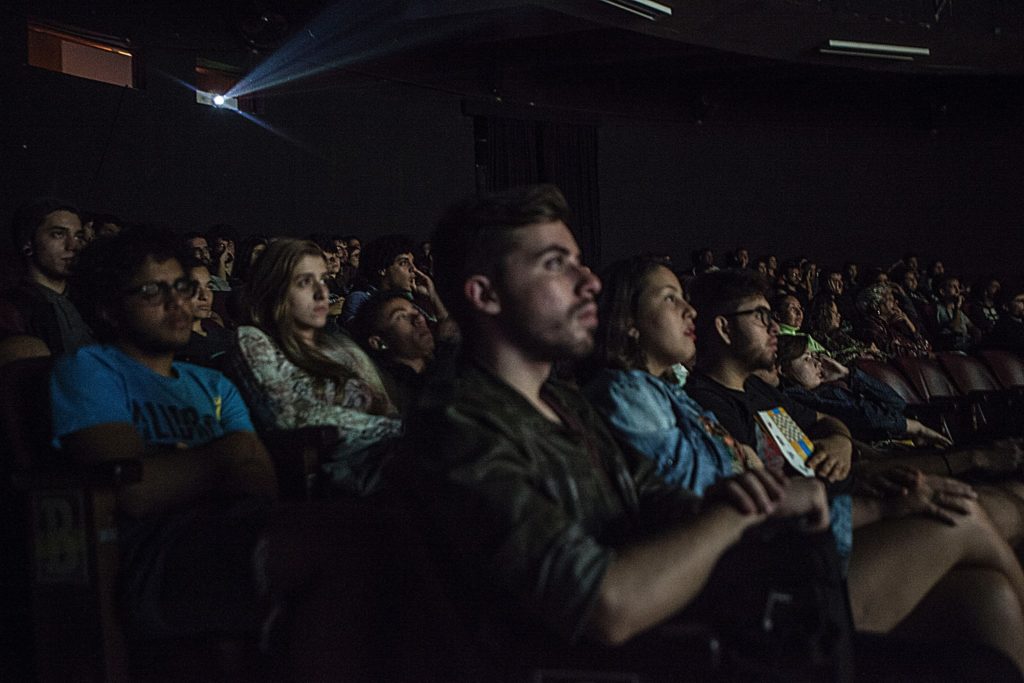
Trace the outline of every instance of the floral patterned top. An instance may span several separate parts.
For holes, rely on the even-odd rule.
[[[232,359],[234,374],[257,423],[263,429],[291,429],[308,426],[332,425],[337,427],[341,441],[335,451],[336,457],[365,450],[381,442],[400,435],[402,426],[397,410],[388,397],[379,374],[371,359],[353,342],[346,337],[334,337],[330,346],[321,350],[350,373],[347,380],[314,376],[290,361],[269,335],[255,327],[242,325],[237,332],[236,358]]]

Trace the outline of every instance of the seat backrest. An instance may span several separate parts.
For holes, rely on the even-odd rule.
[[[1024,388],[1024,359],[1013,353],[1001,350],[985,350],[980,353],[1002,386],[1007,389],[1014,388]]]
[[[50,446],[51,432],[51,411],[49,397],[49,375],[54,361],[53,357],[37,357],[12,361],[0,367],[0,433],[6,453],[5,465],[11,468],[10,472],[23,471],[51,462],[55,456],[55,450]]]
[[[998,381],[981,360],[975,357],[954,353],[939,354],[939,361],[960,392],[966,394],[973,392],[996,392],[1002,389]]]
[[[924,402],[903,374],[896,368],[886,362],[867,358],[861,358],[854,361],[857,367],[870,376],[886,384],[895,391],[910,405],[918,405]]]
[[[911,383],[918,394],[927,401],[938,398],[953,398],[961,395],[952,381],[942,368],[938,361],[928,358],[900,357],[894,361]]]

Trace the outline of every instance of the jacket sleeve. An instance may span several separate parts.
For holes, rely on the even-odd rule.
[[[240,362],[235,363],[235,373],[240,375],[239,384],[259,421],[264,425],[280,429],[293,429],[306,426],[325,425],[337,427],[340,440],[339,453],[360,451],[382,441],[399,435],[402,427],[401,420],[395,417],[371,414],[348,406],[324,401],[315,394],[315,379],[288,360],[269,337],[254,328],[240,328],[238,335],[238,353]],[[350,391],[354,394],[359,388],[346,385],[339,392]]]

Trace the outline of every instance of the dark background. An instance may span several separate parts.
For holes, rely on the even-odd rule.
[[[123,1],[90,3],[37,2],[4,10],[0,43],[0,121],[2,125],[0,219],[6,222],[17,203],[39,193],[68,197],[85,209],[111,211],[131,221],[164,222],[183,230],[230,222],[242,233],[302,235],[315,231],[360,234],[364,239],[397,230],[424,238],[445,205],[475,191],[480,180],[479,146],[467,104],[483,102],[516,118],[525,106],[536,116],[596,129],[596,248],[590,254],[604,262],[637,251],[663,251],[686,263],[693,248],[711,246],[722,263],[725,251],[743,243],[754,254],[808,255],[825,264],[850,259],[886,267],[908,249],[942,261],[967,277],[990,270],[1014,281],[1022,275],[1020,237],[1024,216],[1022,76],[1015,74],[915,74],[793,63],[700,50],[673,51],[654,38],[628,36],[615,26],[545,35],[516,36],[516,13],[487,18],[486,39],[467,45],[464,32],[363,62],[259,96],[260,118],[292,139],[285,139],[231,112],[197,105],[193,93],[172,79],[192,83],[196,57],[223,60],[246,70],[273,52],[253,53],[231,23],[238,17],[212,1],[155,8]],[[143,87],[133,91],[30,67],[25,64],[25,19],[30,15],[130,38],[141,51]],[[308,6],[292,18],[295,30],[316,11]]]

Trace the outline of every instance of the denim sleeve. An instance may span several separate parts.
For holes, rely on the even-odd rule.
[[[609,425],[616,438],[655,463],[657,473],[668,483],[701,493],[719,478],[731,475],[731,460],[718,451],[705,434],[695,410],[684,404],[682,397],[675,396],[667,383],[646,373],[616,372],[599,376],[587,389],[588,396]]]

